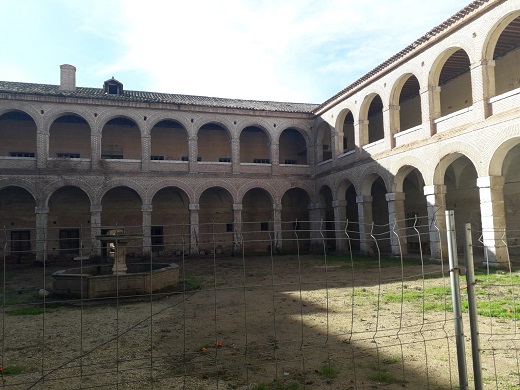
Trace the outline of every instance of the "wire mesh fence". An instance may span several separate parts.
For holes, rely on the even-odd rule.
[[[2,257],[1,371],[2,387],[17,389],[86,389],[90,388],[155,389],[365,389],[383,388],[444,389],[459,388],[449,269],[446,258],[431,259],[432,234],[436,227],[420,222],[428,219],[416,216],[393,224],[362,226],[352,222],[323,222],[299,221],[283,222],[280,229],[270,222],[206,224],[151,227],[143,235],[143,227],[116,226],[102,227],[97,238],[83,227],[47,229],[39,243],[33,230],[3,230]],[[519,379],[517,295],[520,291],[520,275],[515,261],[506,261],[501,269],[489,267],[481,233],[473,229],[478,317],[484,388],[497,389],[517,388]],[[470,339],[465,286],[461,290],[466,340]],[[474,383],[470,349],[467,345],[469,385]],[[446,232],[438,230],[438,243],[443,248]],[[506,233],[497,245],[511,246]],[[116,267],[122,258],[126,269]]]

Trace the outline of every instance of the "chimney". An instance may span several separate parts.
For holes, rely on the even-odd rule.
[[[60,66],[60,85],[59,89],[62,91],[71,91],[71,92],[76,90],[76,68],[71,65],[65,64]]]

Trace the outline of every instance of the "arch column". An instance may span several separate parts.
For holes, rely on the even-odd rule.
[[[334,200],[332,204],[334,212],[334,219],[336,235],[336,250],[341,253],[346,251],[346,242],[344,232],[346,225],[346,212],[347,200]]]
[[[370,254],[371,250],[369,243],[369,237],[370,227],[373,222],[372,206],[373,198],[372,196],[357,196],[356,201],[358,206],[359,226],[360,245],[360,249],[361,253],[366,254]]]
[[[440,108],[440,95],[441,87],[432,85],[429,85],[427,88],[420,90],[422,120],[423,128],[424,128],[427,136],[433,136],[436,132],[436,128],[434,120],[440,117],[441,113]]]
[[[356,123],[355,124],[355,142],[356,144],[360,149],[364,147],[368,142],[368,128],[369,122],[370,121],[361,119]]]
[[[36,134],[36,160],[37,168],[43,169],[47,167],[48,152],[49,140],[49,132],[44,131],[41,125],[37,125]]]
[[[100,167],[101,151],[101,135],[97,133],[92,132],[91,137],[91,165],[92,169],[97,169]]]
[[[143,204],[141,207],[142,214],[142,218],[143,224],[142,222],[143,245],[143,255],[147,255],[151,253],[151,224],[153,207],[152,204]]]
[[[491,107],[489,103],[489,98],[495,94],[495,75],[494,71],[495,61],[491,60],[481,60],[481,61],[471,64],[470,68],[472,89],[473,109],[474,120],[483,120],[491,115]]]
[[[272,175],[278,175],[279,173],[279,163],[280,165],[279,158],[279,144],[274,142],[272,142],[269,146],[270,151],[271,155],[271,171]]]
[[[142,134],[141,137],[141,143],[142,151],[141,155],[142,171],[144,172],[148,172],[150,171],[151,159],[151,135],[149,134]]]
[[[506,226],[504,200],[504,195],[503,190],[505,179],[503,176],[489,176],[487,177],[481,177],[477,178],[477,185],[479,188],[482,231],[482,236],[487,258],[487,264],[491,267],[505,268],[508,264],[508,255],[506,243],[504,241],[504,234],[506,230]]]
[[[405,193],[401,192],[396,192],[392,193],[387,193],[386,198],[388,206],[389,216],[389,225],[391,230],[390,235],[392,256],[408,255],[407,246],[407,242],[405,220],[405,209],[404,205],[405,197]]]
[[[230,142],[231,142],[231,153],[232,171],[235,175],[236,174],[240,173],[240,140],[236,138],[232,138]]]
[[[243,207],[242,203],[233,203],[233,228],[234,234],[233,253],[240,253],[243,245],[242,228],[242,211]]]
[[[199,254],[198,246],[199,228],[199,213],[200,205],[197,203],[190,203],[189,206],[190,231],[190,254]]]
[[[325,216],[325,207],[320,203],[310,203],[308,207],[309,212],[310,224],[310,244],[311,248],[322,248],[322,237],[320,231],[321,226],[321,222]]]
[[[92,204],[90,207],[90,221],[91,241],[92,255],[97,256],[101,256],[101,248],[100,241],[95,237],[101,235],[101,220],[102,204]]]
[[[188,148],[189,172],[198,172],[197,158],[198,150],[198,146],[197,142],[198,136],[193,136],[195,137],[189,137],[188,140]]]
[[[47,207],[35,207],[36,221],[36,235],[35,239],[36,249],[36,261],[41,262],[45,262],[47,257],[47,242],[46,238],[47,234],[47,228],[49,208]]]
[[[429,231],[429,235],[431,255],[431,260],[436,261],[448,260],[448,251],[446,235],[446,223],[445,219],[446,203],[446,185],[432,185],[424,187],[424,195],[426,196],[427,204]]]
[[[283,245],[282,242],[282,203],[273,203],[273,224],[274,238],[273,236],[274,253],[281,253]]]
[[[385,141],[385,146],[386,150],[392,150],[395,146],[395,140],[394,136],[400,128],[400,119],[399,115],[400,105],[390,105],[384,108],[383,113],[383,125],[385,133],[384,135]]]

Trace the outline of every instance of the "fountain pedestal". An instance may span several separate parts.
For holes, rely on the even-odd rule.
[[[118,275],[126,274],[128,269],[126,263],[126,251],[128,243],[135,240],[142,239],[144,235],[136,234],[132,234],[117,233],[113,234],[102,235],[96,236],[96,239],[106,243],[111,243],[115,245],[115,253],[114,264],[112,270],[113,274]]]

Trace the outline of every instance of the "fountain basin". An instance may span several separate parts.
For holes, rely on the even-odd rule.
[[[75,268],[60,270],[53,273],[53,288],[56,292],[89,298],[101,298],[142,294],[147,294],[155,292],[164,291],[177,286],[179,275],[179,265],[172,263],[163,263],[150,265],[150,263],[136,263],[132,264],[128,264],[128,271],[124,274],[114,274],[111,265],[90,265],[79,268]]]

